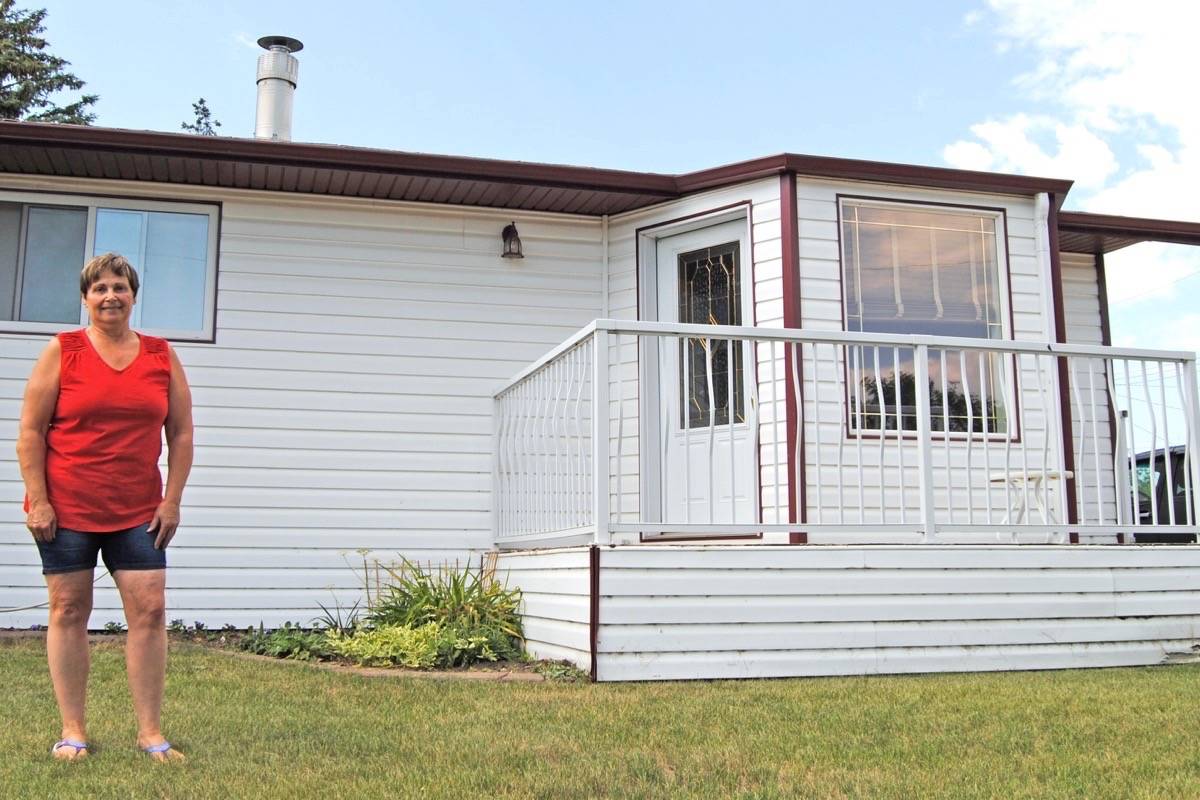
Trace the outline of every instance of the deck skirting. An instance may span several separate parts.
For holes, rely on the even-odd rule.
[[[1200,654],[1200,546],[985,545],[905,546],[634,545],[598,548],[578,547],[500,553],[497,566],[503,579],[522,589],[528,649],[537,657],[569,660],[602,681],[776,677],[1075,668],[1158,664]]]

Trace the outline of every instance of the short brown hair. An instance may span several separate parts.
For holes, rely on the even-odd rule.
[[[91,286],[98,281],[101,275],[107,271],[127,280],[135,298],[139,288],[139,279],[136,271],[126,258],[116,253],[109,252],[92,258],[86,263],[81,272],[80,279],[81,294],[86,296]]]

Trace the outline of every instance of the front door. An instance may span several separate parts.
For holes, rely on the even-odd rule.
[[[656,359],[660,373],[661,497],[664,523],[709,524],[753,523],[757,521],[757,466],[754,425],[757,417],[751,402],[755,373],[751,343],[692,336],[686,339],[662,339]],[[657,312],[659,321],[709,325],[751,325],[753,318],[750,300],[752,276],[748,267],[748,245],[744,221],[734,221],[657,240]]]

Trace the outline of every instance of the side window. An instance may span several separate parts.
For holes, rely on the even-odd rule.
[[[78,284],[79,271],[89,257],[107,252],[121,252],[137,269],[142,282],[132,324],[149,332],[175,339],[211,339],[215,313],[216,235],[219,212],[217,206],[54,196],[51,200],[5,193],[0,194],[0,330],[15,332],[39,331],[52,332],[82,323]]]

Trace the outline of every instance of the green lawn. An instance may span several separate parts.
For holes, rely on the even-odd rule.
[[[157,767],[137,756],[120,651],[114,643],[95,646],[90,709],[94,756],[84,764],[55,764],[47,751],[58,730],[41,641],[0,642],[0,678],[6,695],[0,709],[0,796],[19,798],[441,798],[734,797],[757,798],[1200,798],[1200,666],[1159,668],[975,675],[605,685],[484,683],[334,674],[300,664],[250,662],[189,644],[173,644],[166,712],[168,736],[190,756],[186,765]]]

